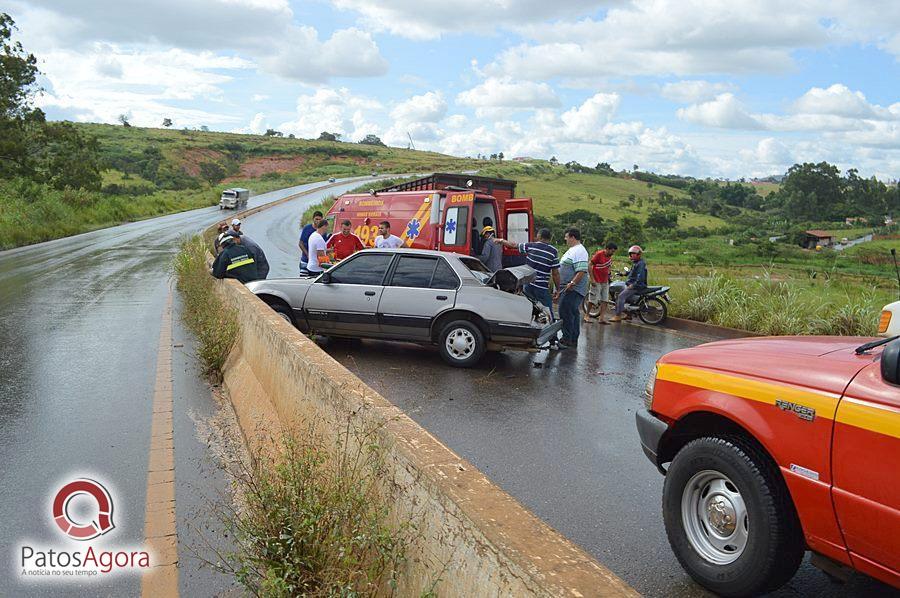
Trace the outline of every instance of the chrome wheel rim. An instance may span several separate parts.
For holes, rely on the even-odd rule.
[[[739,491],[732,481],[722,473],[712,470],[704,470],[691,477],[684,489],[681,504],[682,520],[688,540],[696,552],[707,561],[716,565],[727,565],[737,560],[745,549],[749,535],[749,520],[746,505]]]
[[[449,333],[445,340],[445,347],[449,355],[455,359],[459,360],[463,360],[472,355],[475,349],[475,337],[469,330],[462,328],[456,328]]]
[[[650,323],[657,323],[662,319],[663,309],[659,302],[648,300],[642,307],[641,312],[645,319]]]

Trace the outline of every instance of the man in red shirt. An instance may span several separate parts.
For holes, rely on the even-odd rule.
[[[599,304],[600,311],[598,321],[602,324],[609,324],[606,314],[608,309],[611,260],[617,249],[617,245],[609,241],[604,249],[599,250],[591,257],[589,271],[591,282],[588,298],[588,313],[593,313],[595,306]],[[585,314],[584,321],[590,322],[589,314]]]
[[[333,253],[335,260],[342,260],[352,255],[357,251],[362,250],[364,246],[360,239],[356,235],[352,234],[351,229],[352,224],[350,220],[344,220],[341,224],[341,232],[331,236],[327,243],[327,249]]]

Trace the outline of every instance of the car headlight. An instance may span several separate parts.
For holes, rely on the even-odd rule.
[[[657,376],[658,366],[654,366],[654,368],[647,382],[644,392],[644,404],[646,409],[650,410],[652,404],[656,378]]]

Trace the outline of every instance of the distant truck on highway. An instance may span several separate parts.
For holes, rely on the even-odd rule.
[[[900,589],[900,361],[900,340],[839,337],[775,337],[723,341],[671,352],[660,359],[646,389],[644,409],[637,411],[637,425],[644,452],[665,476],[662,511],[668,539],[679,562],[698,583],[723,596],[751,596],[777,589],[794,575],[807,549],[813,552],[812,563],[841,580],[856,570]]]
[[[219,209],[235,209],[246,208],[250,193],[249,189],[239,188],[231,188],[223,191],[220,198]]]
[[[399,237],[405,247],[453,252],[464,255],[479,255],[481,248],[481,231],[485,225],[493,226],[497,236],[517,243],[532,242],[534,221],[532,198],[515,198],[516,181],[512,180],[459,174],[437,173],[365,194],[346,194],[336,200],[327,215],[337,231],[341,221],[350,219],[354,232],[367,247],[373,247],[377,236],[379,223],[386,220],[391,224],[391,233]],[[507,267],[524,264],[524,258],[512,249],[504,249],[503,266]]]

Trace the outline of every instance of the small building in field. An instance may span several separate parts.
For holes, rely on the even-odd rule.
[[[829,232],[821,230],[809,230],[804,233],[805,235],[801,246],[807,249],[815,249],[818,247],[829,247],[835,244],[835,237]]]

